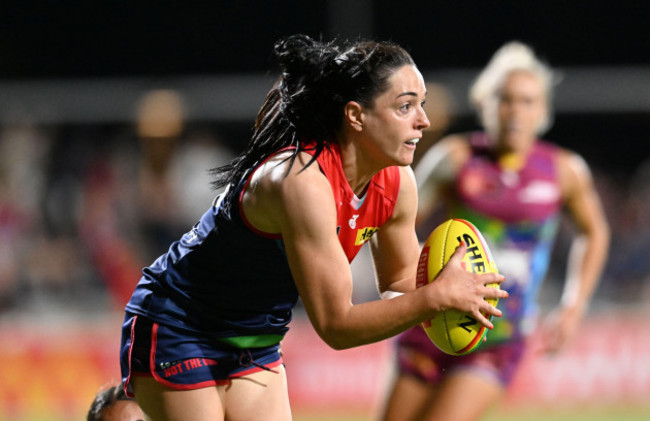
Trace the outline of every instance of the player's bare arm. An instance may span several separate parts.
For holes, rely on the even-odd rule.
[[[452,182],[459,169],[469,157],[470,151],[466,136],[460,135],[451,135],[441,140],[429,149],[415,169],[415,176],[418,188],[418,200],[417,225],[426,216],[431,214],[434,209],[439,206],[443,196],[445,186]]]
[[[610,236],[608,224],[588,167],[582,158],[574,153],[566,152],[560,156],[560,180],[566,206],[580,234],[577,241],[584,242],[584,251],[571,262],[574,266],[573,274],[569,274],[569,278],[578,280],[577,285],[570,285],[575,290],[569,293],[571,297],[565,295],[565,304],[575,305],[581,308],[585,307],[593,292],[606,260]]]
[[[581,157],[569,151],[565,151],[559,156],[558,165],[560,183],[566,207],[579,232],[572,244],[568,264],[566,279],[560,308],[552,316],[544,331],[546,352],[557,352],[574,334],[588,307],[589,301],[595,290],[606,260],[609,244],[609,228],[588,167]]]
[[[417,200],[412,171],[408,168],[402,168],[401,185],[395,210],[392,218],[371,240],[371,247],[380,292],[393,291],[411,291],[415,286],[415,275],[419,253],[419,245],[413,229],[413,209]],[[479,275],[468,273],[460,264],[467,246],[463,246],[441,273],[435,283],[428,285],[425,289],[429,304],[436,312],[451,308],[456,308],[472,314],[484,325],[491,328],[493,324],[480,312],[500,316],[501,312],[485,301],[484,297],[505,297],[507,293],[484,286],[496,279],[498,283],[504,279],[501,275],[489,274]],[[416,290],[415,294],[425,292]],[[402,298],[397,296],[394,301]]]
[[[413,305],[413,299],[401,306],[392,306],[385,302],[378,301],[372,305],[352,305],[352,277],[349,264],[336,235],[336,210],[330,185],[315,163],[301,173],[302,161],[295,164],[288,176],[284,177],[286,169],[283,165],[269,169],[260,175],[255,194],[259,196],[257,203],[271,203],[263,209],[256,209],[245,214],[253,222],[256,214],[272,231],[281,233],[294,279],[308,314],[316,330],[325,342],[337,350],[385,339],[419,322],[427,308],[424,300],[418,305]]]
[[[388,292],[406,292],[415,289],[415,277],[420,250],[419,244],[414,228],[414,222],[416,217],[417,201],[417,193],[414,175],[411,167],[400,167],[400,187],[396,205],[390,220],[370,239],[370,244],[376,276],[377,286],[380,293],[384,295]]]

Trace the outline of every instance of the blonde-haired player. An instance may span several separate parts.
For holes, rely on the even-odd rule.
[[[428,218],[441,202],[449,216],[471,220],[486,237],[501,272],[507,279],[501,287],[509,292],[510,298],[499,304],[504,316],[494,322],[495,328],[487,334],[488,340],[475,352],[466,356],[449,356],[436,349],[420,328],[410,329],[398,339],[398,372],[384,412],[383,420],[428,420],[463,421],[479,419],[501,396],[516,370],[524,352],[534,314],[537,295],[550,261],[551,249],[562,210],[567,210],[578,231],[571,251],[564,295],[543,342],[545,350],[551,352],[559,350],[573,334],[586,310],[605,261],[609,242],[609,230],[586,162],[575,153],[537,138],[550,127],[551,119],[551,93],[556,78],[553,71],[535,55],[531,48],[519,42],[509,42],[497,51],[470,88],[470,101],[479,114],[484,131],[448,136],[432,147],[422,159],[415,170],[419,193],[418,223]]]

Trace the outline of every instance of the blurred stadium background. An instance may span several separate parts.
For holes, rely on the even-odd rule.
[[[230,159],[248,139],[257,109],[276,76],[270,52],[275,39],[298,31],[317,37],[368,37],[394,40],[410,50],[429,84],[428,108],[432,126],[419,152],[447,132],[475,129],[477,124],[466,102],[466,90],[474,75],[500,45],[515,38],[530,44],[563,75],[554,99],[556,123],[546,137],[583,155],[592,167],[613,232],[612,251],[591,312],[577,340],[560,356],[529,359],[506,399],[489,419],[568,420],[650,420],[650,332],[647,321],[650,311],[650,231],[645,223],[650,213],[650,56],[647,47],[650,6],[635,1],[609,2],[577,0],[570,2],[416,0],[398,5],[392,0],[362,0],[163,2],[128,1],[25,1],[0,5],[0,133],[0,420],[81,420],[98,389],[119,380],[117,357],[121,312],[142,267],[164,251],[169,242],[190,227],[213,198],[205,171]],[[292,398],[297,420],[371,420],[376,415],[391,374],[392,341],[347,351],[332,351],[322,344],[299,309],[284,346]],[[559,296],[570,230],[564,226],[555,248],[556,259],[541,297],[542,308],[549,308]],[[355,265],[355,301],[373,299],[376,293],[366,251]]]

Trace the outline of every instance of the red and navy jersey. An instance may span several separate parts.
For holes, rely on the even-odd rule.
[[[326,150],[316,159],[322,171],[330,182],[337,206],[337,230],[339,239],[350,263],[363,245],[392,215],[397,198],[400,184],[400,175],[398,167],[388,167],[376,174],[371,180],[364,195],[360,198],[355,195],[345,177],[341,161],[340,151],[337,145],[331,145],[332,152]]]
[[[156,322],[217,338],[271,334],[284,335],[299,295],[291,274],[281,236],[265,234],[251,228],[241,210],[241,199],[253,171],[237,185],[229,187],[193,228],[170,246],[169,250],[143,271],[143,275],[126,307],[127,312],[142,315]],[[354,195],[344,176],[339,149],[334,145],[331,150],[325,149],[317,159],[318,164],[330,183],[337,203],[339,227],[337,227],[342,247],[351,261],[364,243],[387,221],[393,211],[399,187],[399,171],[397,167],[386,168],[373,177],[364,196],[360,199]]]

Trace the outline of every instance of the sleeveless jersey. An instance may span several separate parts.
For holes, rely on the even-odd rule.
[[[254,171],[253,169],[238,185],[229,187],[193,228],[170,246],[169,250],[143,271],[143,275],[126,307],[127,312],[142,315],[158,323],[183,329],[217,339],[261,335],[285,335],[298,297],[280,235],[262,233],[252,228],[246,220],[241,209],[241,199]],[[357,199],[344,176],[338,147],[334,145],[318,156],[317,163],[329,181],[336,200],[339,224],[338,231],[340,242],[350,262],[374,232],[386,222],[393,212],[400,181],[398,167],[385,168],[373,177],[363,199]]]
[[[399,167],[389,167],[376,174],[371,180],[363,197],[359,198],[355,195],[346,179],[344,174],[338,145],[331,145],[332,153],[323,153],[318,158],[318,164],[330,183],[337,206],[337,231],[339,239],[349,261],[351,262],[363,245],[392,215],[397,198],[400,184]]]
[[[548,267],[553,243],[557,229],[562,202],[561,193],[556,174],[555,158],[559,150],[556,146],[542,141],[537,141],[523,166],[518,171],[509,171],[500,167],[490,154],[490,139],[483,133],[472,133],[469,138],[472,153],[470,158],[460,170],[455,183],[455,200],[451,210],[453,216],[470,220],[480,229],[489,245],[500,271],[506,278],[501,288],[508,290],[510,297],[498,303],[504,317],[492,319],[495,329],[488,334],[488,343],[499,342],[511,338],[523,337],[528,333],[536,307],[536,299]]]

